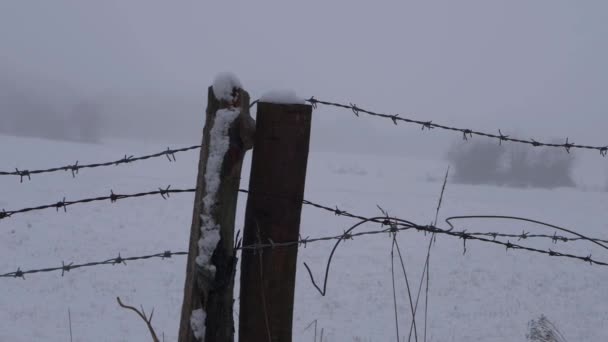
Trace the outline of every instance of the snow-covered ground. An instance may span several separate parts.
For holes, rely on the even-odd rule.
[[[440,235],[432,251],[428,333],[430,341],[482,341],[491,342],[524,341],[527,322],[544,314],[553,321],[570,341],[608,341],[608,268],[520,251],[514,251],[469,240],[463,256],[463,241]],[[136,261],[123,265],[95,267],[70,271],[62,277],[60,272],[28,275],[25,279],[0,278],[0,341],[22,342],[39,341],[69,341],[68,311],[70,309],[74,341],[149,341],[149,335],[142,321],[131,312],[119,308],[115,300],[118,295],[127,304],[155,309],[153,324],[168,342],[176,340],[184,282],[185,256],[168,260]],[[165,201],[160,196],[73,206],[66,213],[46,210],[0,220],[0,272],[61,265],[61,261],[87,262],[125,256],[187,249],[192,211],[193,194],[175,194]],[[302,262],[307,262],[320,281],[333,242],[317,242],[299,250],[294,330],[294,341],[313,341],[314,330],[305,328],[315,319],[324,331],[324,341],[395,341],[394,315],[390,267],[390,238],[383,234],[346,241],[334,256],[326,297],[321,297],[311,284]],[[325,153],[311,153],[305,198],[364,215],[378,215],[377,204],[395,215],[424,224],[432,221],[446,163],[440,160]],[[198,151],[178,154],[176,164],[161,158],[132,164],[83,170],[74,180],[69,172],[36,176],[20,185],[18,177],[0,177],[0,208],[11,209],[100,195],[155,190],[160,187],[185,188],[194,187]],[[562,225],[595,237],[608,238],[608,193],[572,189],[532,190],[448,184],[440,217],[471,214],[498,214],[523,216]],[[125,154],[139,155],[162,150],[168,146],[119,141],[102,145],[86,145],[0,136],[0,170],[28,169],[120,159]],[[354,221],[309,207],[303,208],[302,235],[313,237],[342,233]],[[413,231],[398,234],[410,280],[417,285],[422,269],[428,237]],[[584,242],[566,244],[527,240],[519,243],[586,255],[608,262],[608,253]],[[553,232],[544,228],[510,222],[465,222],[468,231]],[[398,276],[400,335],[407,335],[411,318],[403,280]],[[248,187],[249,158],[243,170],[242,187]],[[242,222],[245,199],[240,198],[237,222]],[[424,321],[418,320],[419,331]]]

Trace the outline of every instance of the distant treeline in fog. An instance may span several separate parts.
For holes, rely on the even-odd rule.
[[[23,81],[5,75],[0,80],[0,134],[37,137],[60,140],[68,140],[94,143],[99,141],[101,130],[101,107],[93,101],[83,99],[64,89],[58,89],[48,85],[43,86],[35,83],[26,85]]]
[[[479,140],[468,142],[457,141],[453,144],[447,155],[448,160],[454,169],[453,182],[467,184],[490,184],[514,187],[530,187],[543,188],[574,187],[575,185],[572,174],[576,159],[573,154],[568,153],[562,149],[550,148],[536,148],[513,144],[506,144],[500,145],[492,141],[484,141]]]

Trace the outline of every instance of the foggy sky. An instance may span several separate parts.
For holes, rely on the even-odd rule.
[[[0,2],[0,76],[4,81],[15,82],[106,101],[109,125],[104,128],[111,134],[169,141],[199,141],[207,87],[217,72],[228,70],[237,74],[254,99],[270,89],[289,88],[306,97],[356,103],[361,107],[474,129],[509,132],[542,140],[568,136],[571,141],[596,145],[608,144],[604,128],[608,122],[608,66],[608,1],[515,0],[439,1],[231,1],[227,2],[195,1],[108,0],[100,1],[35,1],[5,0]],[[438,132],[420,133],[418,128],[394,127],[391,122],[351,118],[352,114],[320,107],[315,113],[313,146],[319,147],[421,152],[421,145],[443,146],[455,136]]]

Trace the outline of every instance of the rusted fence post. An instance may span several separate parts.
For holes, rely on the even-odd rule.
[[[234,225],[242,162],[245,152],[252,147],[255,124],[249,114],[249,94],[242,89],[237,79],[230,75],[220,75],[214,84],[208,91],[208,103],[200,157],[190,238],[186,278],[179,334],[179,342],[234,342],[233,297],[234,274],[236,263],[234,252]]]
[[[299,229],[306,174],[310,135],[312,106],[301,104],[277,104],[261,102],[257,106],[256,131],[244,230],[243,246],[264,243],[275,243],[297,241],[299,237]],[[271,341],[290,342],[292,338],[292,327],[297,255],[297,246],[253,250],[245,248],[242,252],[240,291],[239,342],[267,342]]]

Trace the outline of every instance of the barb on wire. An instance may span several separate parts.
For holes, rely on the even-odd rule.
[[[354,112],[357,117],[362,113],[375,117],[384,118],[390,120],[396,125],[398,121],[419,125],[423,130],[426,129],[438,128],[444,130],[452,131],[461,133],[463,140],[468,140],[476,136],[481,136],[498,140],[499,144],[505,141],[513,142],[530,145],[536,147],[546,147],[561,148],[569,153],[571,149],[582,149],[599,151],[600,155],[604,157],[608,154],[608,146],[598,146],[577,144],[570,142],[568,137],[563,144],[541,142],[534,139],[528,139],[514,138],[504,134],[499,130],[499,134],[490,133],[464,128],[455,127],[434,123],[431,121],[424,121],[406,118],[395,114],[390,114],[380,113],[364,109],[351,103],[347,104],[343,104],[334,102],[319,100],[313,96],[306,101],[312,104],[314,109],[320,104],[350,110]]]
[[[20,183],[24,183],[23,182],[24,177],[27,177],[29,181],[30,179],[31,181],[31,175],[30,171],[26,170],[21,171],[17,168],[15,168],[15,170],[14,174],[20,177]]]
[[[35,174],[53,173],[63,171],[70,171],[73,178],[78,174],[81,169],[104,167],[120,165],[121,164],[126,164],[138,161],[166,156],[170,163],[177,161],[176,157],[176,153],[199,149],[201,145],[194,145],[192,146],[174,149],[168,148],[164,151],[146,155],[135,157],[132,155],[126,155],[122,158],[118,160],[106,162],[79,165],[78,161],[71,165],[50,168],[46,169],[30,170],[20,170],[16,168],[14,172],[8,172],[0,171],[0,176],[16,176],[20,177],[20,183],[23,183],[24,177],[31,181],[31,176]]]
[[[122,264],[126,265],[126,261],[131,261],[153,259],[160,259],[162,260],[170,258],[177,255],[187,255],[189,252],[172,252],[168,250],[164,252],[140,256],[128,257],[123,257],[119,254],[117,257],[101,261],[90,262],[77,264],[73,262],[67,264],[63,261],[61,266],[27,270],[22,270],[18,267],[16,271],[0,274],[0,278],[20,278],[25,279],[25,276],[31,274],[54,272],[58,272],[61,271],[61,276],[63,277],[65,273],[75,269],[105,265],[113,265]]]
[[[116,202],[116,201],[128,198],[137,198],[146,196],[159,195],[164,199],[168,198],[171,193],[180,193],[195,192],[196,189],[171,189],[169,185],[166,189],[161,188],[157,191],[143,192],[131,194],[117,194],[112,190],[110,191],[110,195],[71,201],[67,201],[65,197],[60,201],[55,203],[13,210],[8,211],[3,209],[0,213],[0,220],[12,217],[13,215],[54,208],[58,211],[62,209],[67,213],[67,207],[72,205],[95,202],[104,201],[108,200],[112,203]]]

